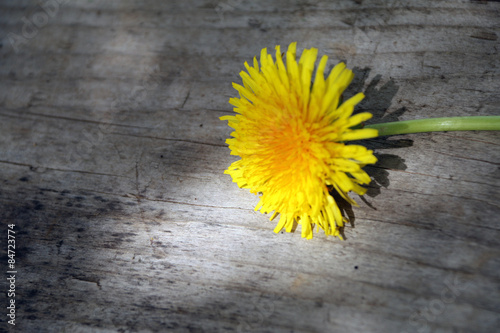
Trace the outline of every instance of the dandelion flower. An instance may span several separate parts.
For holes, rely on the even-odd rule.
[[[371,114],[366,112],[352,115],[354,106],[364,98],[362,92],[339,104],[343,92],[355,76],[342,62],[335,66],[325,80],[323,75],[327,62],[328,56],[322,57],[317,67],[314,82],[312,78],[318,51],[314,48],[304,50],[298,62],[296,60],[296,42],[288,46],[285,63],[280,47],[276,45],[276,62],[265,48],[261,51],[260,64],[254,57],[252,66],[245,62],[246,71],[240,73],[243,85],[233,83],[233,87],[238,91],[239,97],[230,99],[229,103],[233,105],[236,115],[222,117],[234,131],[226,141],[233,155],[237,155],[241,158],[229,166],[225,173],[230,175],[240,188],[248,188],[252,194],[260,194],[260,201],[255,209],[265,214],[272,212],[271,220],[280,214],[280,219],[274,231],[277,233],[284,228],[291,233],[296,223],[301,225],[302,237],[312,239],[314,226],[323,229],[327,235],[341,236],[340,231],[346,221],[331,193],[336,191],[351,204],[357,205],[347,194],[352,191],[361,195],[367,191],[361,185],[370,183],[370,178],[361,168],[376,161],[373,152],[360,145],[345,145],[346,141],[377,137],[377,129],[354,129],[355,126],[370,118]]]

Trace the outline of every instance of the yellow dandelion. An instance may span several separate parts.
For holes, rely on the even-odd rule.
[[[304,50],[297,64],[296,57],[296,43],[291,43],[286,53],[286,65],[283,59],[280,46],[276,46],[276,62],[265,48],[261,51],[260,63],[254,58],[252,67],[245,62],[246,71],[240,72],[244,86],[232,83],[240,97],[228,100],[238,115],[221,117],[236,131],[231,133],[232,138],[226,140],[232,155],[239,155],[241,159],[231,164],[225,173],[230,175],[240,188],[248,188],[252,194],[260,194],[260,201],[255,209],[265,214],[272,212],[271,221],[279,214],[280,219],[274,231],[278,233],[284,227],[288,233],[293,230],[296,222],[302,226],[302,237],[312,238],[314,225],[324,230],[327,235],[341,236],[339,231],[346,221],[330,192],[335,190],[349,203],[357,205],[347,194],[350,190],[361,195],[367,190],[359,185],[370,183],[370,177],[362,170],[363,166],[377,161],[372,151],[358,145],[344,145],[346,141],[377,137],[377,129],[353,129],[353,127],[370,118],[372,114],[365,112],[352,116],[354,106],[365,97],[361,92],[338,105],[343,92],[355,76],[343,63],[336,65],[325,80],[323,75],[328,57],[323,55],[317,67],[314,82],[311,82],[318,51],[314,48]]]

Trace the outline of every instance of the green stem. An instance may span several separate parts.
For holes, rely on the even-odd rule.
[[[500,130],[500,116],[469,116],[467,117],[458,117],[436,118],[411,120],[367,125],[365,127],[379,130],[379,136],[395,135],[426,132],[445,131],[457,131],[480,130]]]

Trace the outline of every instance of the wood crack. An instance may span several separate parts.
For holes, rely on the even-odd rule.
[[[72,274],[69,276],[74,279],[79,281],[96,284],[96,285],[98,288],[98,289],[102,290],[101,283],[100,285],[100,280],[97,278],[85,277],[77,276],[76,274]]]
[[[399,192],[401,192],[413,194],[425,196],[437,196],[439,197],[446,196],[454,198],[476,201],[481,202],[487,205],[500,209],[500,206],[498,205],[484,200],[471,197],[458,196],[444,193],[435,194],[431,193],[423,193],[414,191],[410,191],[399,189],[397,189],[391,188],[391,190]]]
[[[155,199],[149,198],[145,196],[140,195],[140,198],[147,201],[158,202],[173,203],[171,204],[187,205],[192,206],[209,208],[222,209],[230,209],[248,211],[254,211],[253,209],[234,207],[218,206],[201,204],[191,203],[165,199]],[[137,196],[133,194],[129,194],[129,196],[131,196],[135,197]]]
[[[30,164],[24,163],[15,162],[3,160],[0,160],[0,163],[29,167],[31,171],[39,172],[43,172],[47,170],[62,172],[69,172],[85,174],[86,174],[115,177],[122,178],[130,178],[122,175],[103,173],[89,171],[81,170],[61,169],[43,166],[34,166]]]
[[[37,116],[47,118],[63,120],[70,121],[88,123],[105,126],[111,126],[128,128],[139,129],[149,130],[153,130],[155,128],[148,127],[120,124],[106,122],[102,122],[94,120],[83,119],[67,117],[61,116],[49,115],[41,113],[37,113],[25,111],[23,110],[22,115],[27,114],[25,115]],[[1,113],[0,112],[0,116],[16,118],[26,119],[30,119],[32,118],[24,117],[20,115],[12,115]]]
[[[222,147],[227,148],[227,144],[217,144],[199,141],[194,140],[190,140],[173,138],[165,138],[146,135],[141,135],[126,133],[122,133],[112,132],[108,134],[110,134],[122,136],[133,137],[149,139],[165,141],[182,142],[190,143],[192,144],[207,145],[217,147]]]
[[[456,158],[468,160],[472,161],[476,161],[494,165],[500,165],[500,163],[494,162],[489,161],[481,159],[473,158],[470,157],[453,154],[449,154],[441,151],[436,150],[432,150],[435,152],[439,154]]]

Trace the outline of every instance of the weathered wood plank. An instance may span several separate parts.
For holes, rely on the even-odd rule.
[[[167,331],[308,332],[491,332],[500,325],[500,223],[500,133],[489,132],[433,133],[373,139],[364,143],[378,155],[379,163],[365,168],[373,179],[364,198],[355,197],[360,207],[341,206],[355,223],[345,228],[346,242],[316,234],[312,241],[302,240],[299,232],[274,234],[275,221],[253,210],[259,198],[239,189],[223,171],[234,160],[224,142],[232,130],[217,118],[232,113],[227,100],[235,94],[230,83],[261,48],[298,41],[299,48],[316,47],[330,58],[330,66],[344,60],[357,74],[346,96],[364,90],[366,98],[356,110],[373,112],[375,122],[431,117],[500,114],[499,2],[491,1],[251,1],[167,1],[149,0],[61,2],[56,13],[15,51],[8,33],[23,36],[24,17],[31,21],[48,1],[6,0],[0,2],[0,218],[4,242],[9,222],[16,225],[16,328],[10,327],[2,313],[1,330],[32,332],[146,332]],[[0,259],[7,264],[5,245]],[[9,288],[3,279],[2,293]]]

